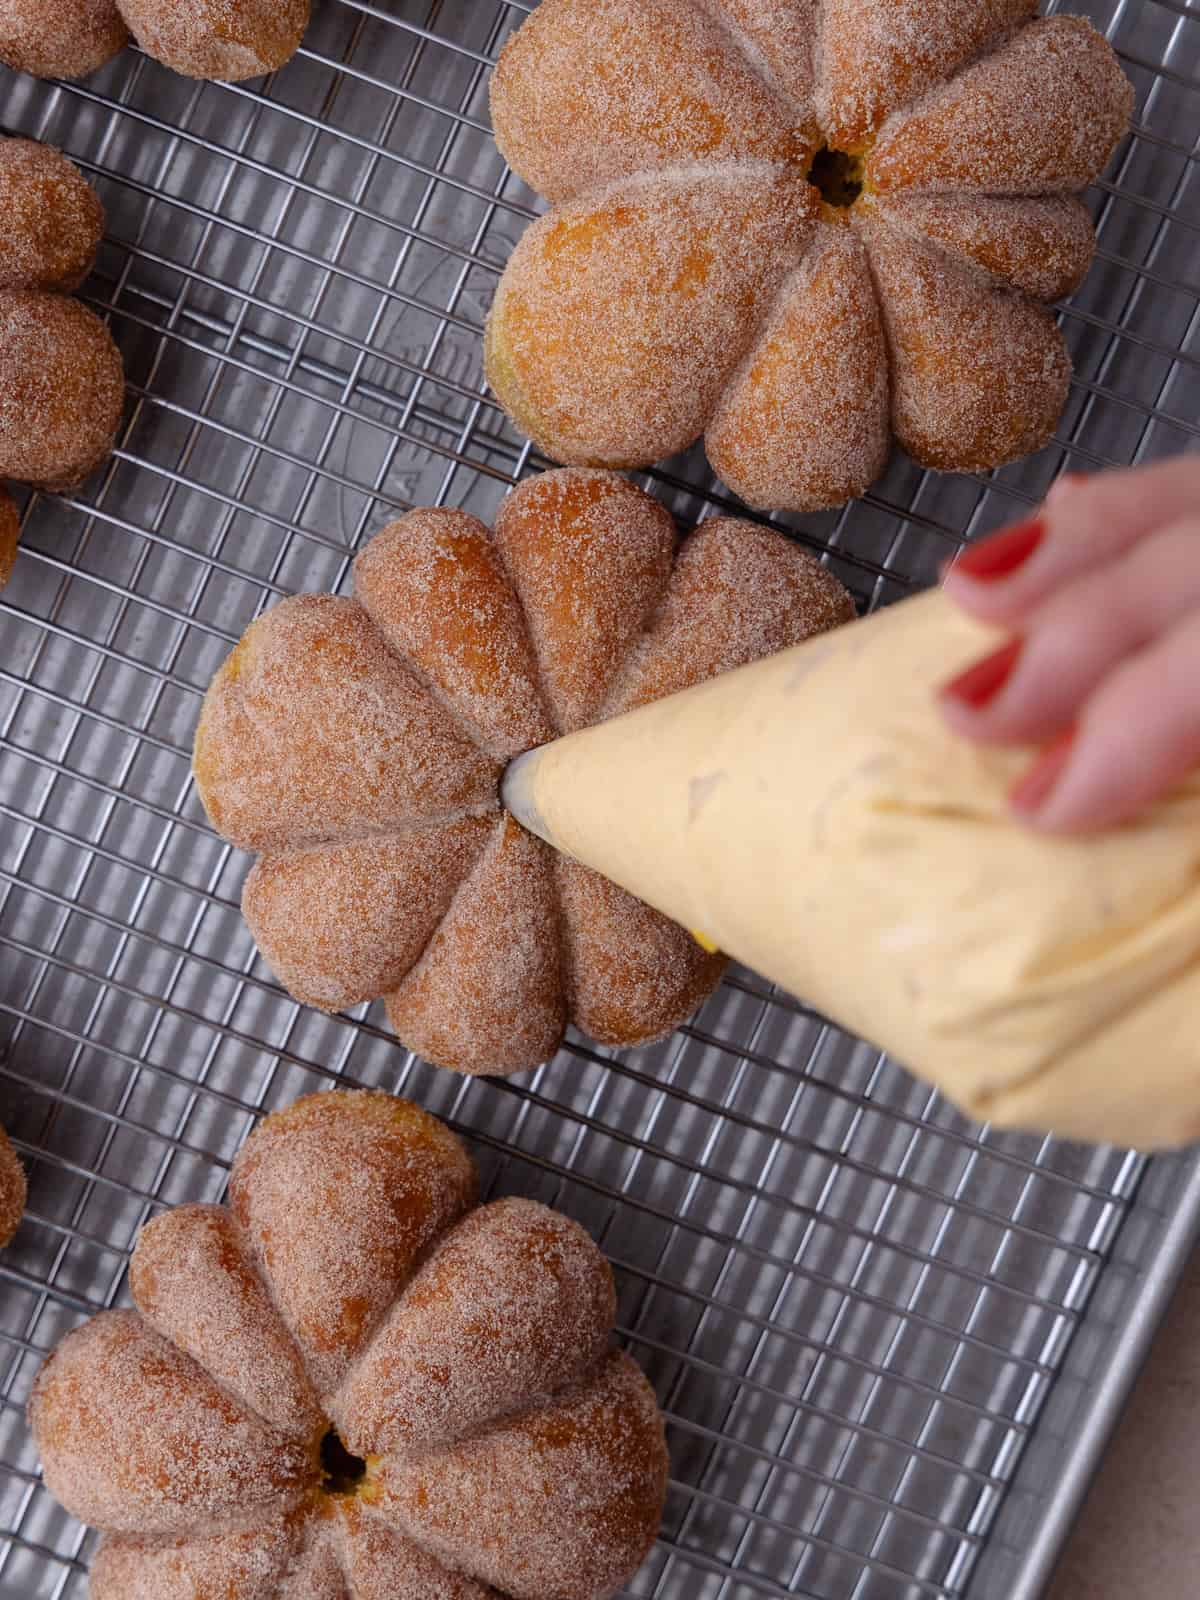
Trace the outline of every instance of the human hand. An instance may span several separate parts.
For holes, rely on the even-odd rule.
[[[952,728],[970,740],[991,744],[1035,744],[1045,747],[1011,793],[1011,804],[1023,822],[1057,834],[1093,830],[1125,822],[1180,782],[1200,760],[1200,457],[1183,457],[1157,466],[1058,481],[1035,517],[965,550],[943,578],[946,594],[976,619],[1009,632],[1013,638],[945,687],[941,703]]]

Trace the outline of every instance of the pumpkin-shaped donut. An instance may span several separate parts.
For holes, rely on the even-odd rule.
[[[608,1349],[616,1305],[611,1270],[587,1233],[562,1214],[521,1198],[476,1207],[476,1170],[457,1137],[418,1107],[377,1092],[316,1095],[266,1119],[234,1161],[229,1207],[186,1205],[160,1215],[141,1232],[129,1271],[136,1310],[105,1312],[64,1338],[34,1384],[29,1416],[48,1485],[68,1510],[106,1532],[89,1577],[92,1600],[373,1600],[410,1595],[429,1600],[598,1600],[632,1576],[658,1532],[668,1473],[663,1427],[653,1391],[631,1359]]]
[[[108,456],[113,446],[123,409],[124,373],[120,354],[104,322],[70,295],[90,272],[104,230],[104,213],[100,200],[79,170],[57,150],[28,139],[0,138],[0,479],[7,477],[50,489],[73,489]],[[15,557],[18,522],[15,504],[0,485],[0,588],[8,578]]]
[[[1035,0],[544,0],[507,44],[491,82],[492,117],[499,146],[517,174],[554,204],[520,241],[500,284],[486,334],[490,385],[517,425],[556,461],[617,467],[641,467],[685,449],[703,434],[714,471],[749,504],[804,512],[834,506],[862,493],[883,469],[894,437],[920,465],[949,470],[991,469],[1050,441],[1065,404],[1072,363],[1055,321],[1043,305],[1080,284],[1095,252],[1092,222],[1078,195],[1105,166],[1129,123],[1133,92],[1108,43],[1080,17],[1034,18]]]
[[[500,809],[499,784],[508,760],[548,740],[782,649],[852,617],[853,605],[835,577],[781,534],[728,518],[706,522],[679,547],[674,522],[663,507],[616,473],[568,468],[525,482],[503,504],[493,534],[477,519],[452,511],[416,511],[377,534],[354,563],[355,599],[310,595],[287,599],[252,625],[209,687],[193,755],[198,788],[213,824],[228,840],[260,855],[243,889],[243,913],[265,959],[293,996],[331,1011],[383,996],[400,1039],[435,1063],[471,1073],[527,1070],[555,1053],[569,1020],[603,1043],[629,1045],[669,1033],[715,988],[725,964],[679,927],[587,869],[555,855]]]
[[[117,56],[133,35],[141,48],[163,64],[186,76],[240,82],[281,68],[298,50],[310,18],[311,0],[5,0],[0,15],[0,64],[41,77],[83,78]]]

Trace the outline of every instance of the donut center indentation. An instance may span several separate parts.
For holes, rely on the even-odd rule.
[[[809,182],[818,190],[826,204],[837,209],[850,208],[859,200],[865,185],[864,158],[860,155],[854,155],[823,145],[814,156],[807,175]]]
[[[321,1441],[320,1450],[320,1461],[323,1475],[322,1488],[326,1494],[338,1496],[352,1496],[356,1494],[367,1473],[367,1462],[349,1452],[334,1429],[330,1429]]]

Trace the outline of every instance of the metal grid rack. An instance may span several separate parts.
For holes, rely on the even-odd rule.
[[[158,1206],[221,1196],[231,1157],[259,1113],[338,1078],[415,1096],[471,1138],[490,1189],[538,1195],[584,1221],[617,1265],[623,1338],[652,1375],[668,1415],[674,1472],[662,1539],[629,1593],[683,1600],[923,1600],[1036,1596],[1200,1212],[1197,1165],[1007,1136],[969,1125],[885,1059],[739,971],[689,1027],[655,1048],[612,1056],[572,1041],[556,1062],[519,1082],[460,1081],[408,1057],[369,1011],[327,1019],[291,1003],[257,960],[236,908],[244,862],[210,833],[188,782],[189,744],[203,687],[247,622],[282,593],[343,586],[354,550],[386,519],[411,503],[459,504],[488,517],[507,485],[536,464],[481,389],[479,331],[499,267],[535,206],[497,157],[485,114],[488,65],[528,7],[506,0],[323,0],[300,57],[256,87],[190,84],[132,50],[82,86],[50,86],[0,73],[0,125],[62,145],[98,183],[110,232],[89,294],[110,319],[128,363],[131,403],[115,460],[73,499],[29,498],[18,570],[0,608],[0,1111],[31,1171],[31,1211],[0,1267],[0,1598],[83,1600],[89,1539],[43,1491],[21,1411],[41,1356],[80,1317],[121,1300],[132,1238]],[[793,524],[869,607],[929,581],[958,543],[1033,504],[1059,470],[1142,460],[1194,445],[1199,433],[1200,10],[1192,0],[1078,0],[1114,41],[1138,87],[1137,129],[1094,198],[1102,248],[1093,278],[1063,315],[1079,372],[1056,444],[1031,462],[986,478],[934,478],[899,458],[867,499],[843,513]],[[685,523],[727,504],[695,454],[653,475]]]

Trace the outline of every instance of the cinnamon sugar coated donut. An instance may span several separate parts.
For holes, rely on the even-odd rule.
[[[52,490],[76,487],[112,450],[123,407],[124,375],[121,356],[107,328],[90,310],[59,292],[74,289],[90,270],[105,226],[102,203],[79,171],[57,151],[24,139],[1,139],[0,144],[0,475]],[[0,503],[0,534],[11,518]]]
[[[608,1349],[617,1305],[610,1268],[577,1223],[535,1202],[515,1198],[477,1206],[475,1169],[459,1140],[420,1108],[380,1093],[338,1091],[312,1097],[266,1119],[233,1163],[230,1207],[186,1206],[155,1219],[136,1242],[129,1280],[136,1310],[104,1313],[65,1337],[35,1381],[28,1414],[47,1484],[67,1509],[105,1532],[90,1572],[90,1600],[500,1600],[602,1600],[633,1577],[659,1530],[669,1469],[662,1420],[651,1387],[631,1360]]]
[[[298,48],[310,18],[310,0],[120,0],[122,15],[140,45],[159,61],[186,76],[236,82],[262,75],[283,66]]]
[[[74,164],[56,150],[28,139],[0,139],[0,286],[41,288],[69,292],[77,288],[92,269],[106,219],[99,197]]]
[[[10,1243],[17,1230],[24,1211],[27,1195],[27,1185],[24,1169],[4,1130],[0,1127],[0,1249]]]
[[[547,473],[513,489],[498,512],[494,532],[459,511],[416,511],[383,530],[356,559],[354,599],[309,595],[286,600],[251,626],[208,690],[197,729],[193,770],[211,822],[233,843],[261,853],[244,886],[243,912],[261,953],[295,998],[331,1011],[381,997],[400,1040],[429,1060],[463,1072],[492,1074],[525,1071],[554,1055],[571,1021],[604,1045],[637,1045],[670,1033],[714,991],[726,964],[671,921],[581,866],[559,859],[500,809],[499,786],[506,763],[527,749],[791,646],[854,617],[849,595],[826,569],[779,533],[727,518],[707,523],[681,545],[667,510],[627,480],[609,471],[573,468]]]
[[[130,37],[115,0],[5,0],[0,10],[0,61],[8,67],[40,77],[75,79],[84,77],[105,64],[122,50]]]
[[[1093,223],[1076,197],[1104,168],[1129,125],[1134,93],[1107,41],[1083,18],[1036,18],[1036,0],[608,0],[543,0],[506,43],[490,86],[495,137],[516,173],[554,204],[521,239],[499,284],[485,335],[488,382],[517,427],[554,459],[581,465],[644,467],[705,437],[711,465],[748,504],[803,512],[832,507],[862,493],[882,470],[895,439],[922,465],[964,471],[997,467],[1048,444],[1062,414],[1071,367],[1064,346],[1032,303],[1071,293],[1088,271],[1095,247]],[[945,305],[915,292],[919,260],[945,289]],[[992,420],[979,414],[982,374],[998,380]],[[920,352],[941,349],[935,374],[922,369]]]
[[[20,518],[16,504],[5,490],[0,486],[0,589],[4,588],[11,576],[16,560],[20,528]]]
[[[53,490],[76,486],[112,452],[125,396],[122,358],[105,324],[76,300],[39,290],[0,288],[0,474]]]
[[[42,77],[82,78],[111,60],[129,41],[131,31],[141,48],[162,63],[185,76],[235,82],[259,76],[283,66],[298,50],[310,17],[311,0],[5,0],[0,10],[0,63]]]

